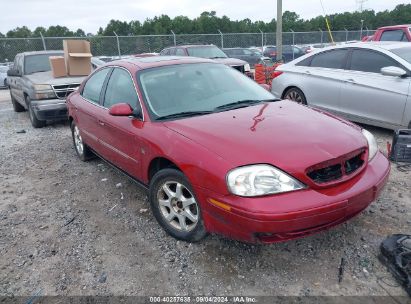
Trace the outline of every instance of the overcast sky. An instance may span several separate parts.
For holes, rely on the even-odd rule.
[[[276,0],[173,0],[58,0],[1,0],[1,12],[0,32],[4,33],[16,27],[25,25],[33,30],[38,26],[62,25],[74,30],[81,28],[86,32],[96,33],[100,26],[104,27],[112,18],[126,21],[135,20],[143,21],[147,18],[151,18],[165,13],[171,17],[183,15],[193,18],[198,16],[204,11],[216,11],[218,16],[226,15],[234,20],[248,18],[254,21],[259,20],[268,21],[275,17],[276,11]],[[289,10],[297,13],[305,19],[317,16],[322,13],[320,0],[283,0],[283,10]],[[358,6],[355,0],[322,0],[327,14],[339,12],[354,11]],[[396,4],[411,3],[411,0],[368,0],[363,7],[377,11],[395,8]]]

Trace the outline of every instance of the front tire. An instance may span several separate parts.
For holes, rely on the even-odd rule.
[[[152,211],[158,222],[168,234],[178,239],[189,242],[197,242],[204,238],[207,234],[203,221],[201,209],[190,183],[182,172],[172,168],[168,168],[160,171],[155,174],[150,183],[149,194],[149,199]]]
[[[72,121],[71,126],[72,137],[74,146],[76,153],[78,156],[82,161],[86,161],[90,159],[93,155],[91,151],[85,143],[84,143],[78,127],[75,123],[76,122]]]
[[[284,99],[288,99],[298,103],[300,104],[307,105],[307,101],[305,96],[304,93],[298,88],[294,87],[289,89],[284,93]]]
[[[46,125],[46,121],[42,120],[39,120],[36,115],[32,106],[30,98],[27,95],[25,98],[29,113],[30,120],[33,127],[36,128],[42,128]]]

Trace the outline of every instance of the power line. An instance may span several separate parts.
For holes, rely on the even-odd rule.
[[[359,12],[363,12],[364,8],[364,4],[369,0],[356,0],[357,6],[358,9],[357,9]]]

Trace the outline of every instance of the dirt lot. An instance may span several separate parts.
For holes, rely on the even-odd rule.
[[[13,113],[7,89],[0,91],[0,295],[209,295],[388,295],[406,295],[376,258],[379,245],[386,235],[394,233],[411,233],[411,173],[399,172],[394,165],[388,185],[380,199],[358,217],[334,229],[300,240],[267,246],[248,245],[213,235],[196,244],[188,244],[169,237],[157,224],[150,211],[145,192],[134,183],[98,159],[83,164],[75,155],[68,124],[60,123],[36,130],[31,127],[27,113]],[[368,127],[376,135],[382,150],[391,138],[391,131]],[[342,257],[347,261],[342,282],[338,284],[338,270]]]

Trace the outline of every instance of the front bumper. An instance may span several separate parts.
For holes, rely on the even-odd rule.
[[[237,197],[233,195],[221,196],[204,189],[195,187],[196,193],[201,203],[205,225],[208,231],[224,235],[238,240],[255,243],[270,243],[284,241],[309,235],[329,228],[344,222],[361,212],[376,200],[388,179],[390,168],[389,161],[379,152],[363,172],[349,181],[327,189],[321,190],[309,189],[276,195],[254,198]],[[212,203],[210,199],[225,204],[225,209]]]
[[[65,100],[57,99],[49,99],[45,100],[31,100],[31,104],[36,116],[40,120],[58,120],[67,119],[67,108]]]

